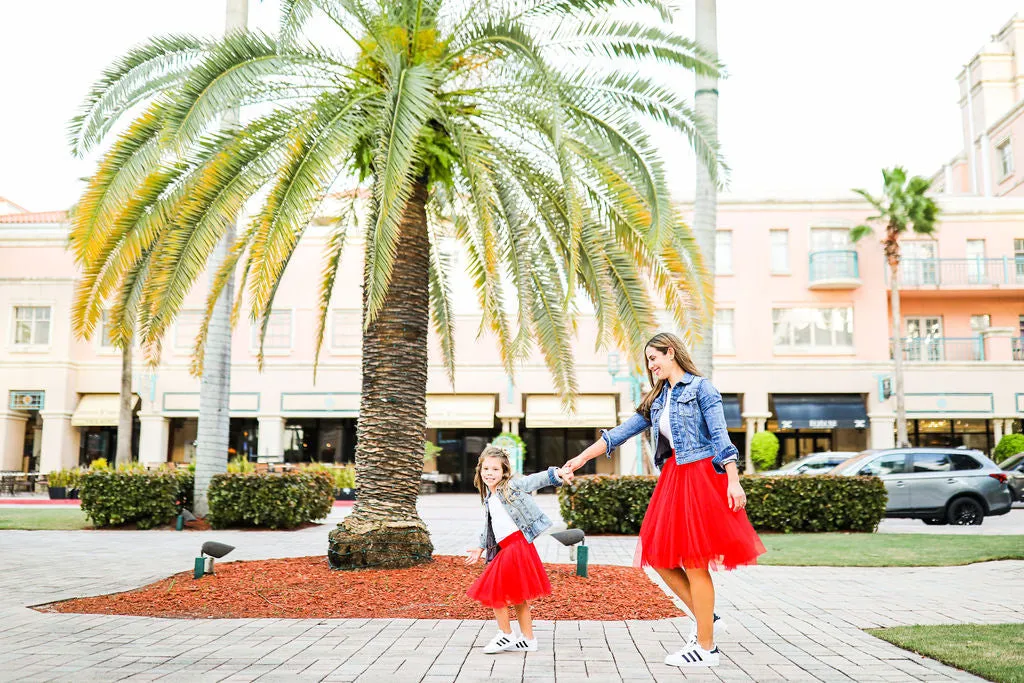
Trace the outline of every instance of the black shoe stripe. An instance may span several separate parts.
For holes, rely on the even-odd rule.
[[[694,649],[693,654],[698,662],[703,661],[699,651],[695,650]]]

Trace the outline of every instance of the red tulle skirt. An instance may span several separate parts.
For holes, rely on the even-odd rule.
[[[552,588],[536,549],[532,543],[527,542],[522,533],[518,531],[499,541],[500,550],[497,554],[467,591],[468,596],[488,607],[499,608],[523,603],[551,593]]]
[[[732,569],[742,565],[756,564],[757,557],[765,551],[765,547],[751,525],[744,510],[730,510],[727,496],[728,477],[715,471],[711,457],[682,465],[676,464],[673,456],[664,463],[641,527],[634,562],[636,567],[714,569]]]

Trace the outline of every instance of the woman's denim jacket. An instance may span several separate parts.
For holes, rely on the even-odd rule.
[[[526,476],[517,476],[510,480],[507,497],[498,494],[504,507],[527,541],[532,542],[541,534],[553,525],[551,520],[542,512],[531,494],[538,489],[548,486],[560,486],[563,482],[556,474],[557,467],[550,467],[545,471]],[[492,494],[488,492],[484,499],[485,521],[478,546],[487,550],[486,558],[488,562],[497,554],[498,546],[493,534],[487,501]]]
[[[610,456],[612,451],[630,438],[650,427],[656,466],[660,468],[675,446],[675,462],[681,465],[711,457],[716,471],[725,473],[724,464],[737,460],[738,452],[728,436],[721,394],[708,380],[686,373],[681,381],[670,389],[667,382],[660,395],[652,402],[649,420],[638,412],[623,423],[611,430],[602,430],[601,434],[606,443],[606,455]],[[667,405],[671,411],[669,416],[672,438],[671,444],[661,436],[659,427],[661,416]]]

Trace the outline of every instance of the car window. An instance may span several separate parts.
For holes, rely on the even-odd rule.
[[[862,475],[870,475],[879,476],[891,474],[900,474],[906,472],[906,459],[904,453],[892,453],[880,456],[870,461],[863,466],[859,472]]]
[[[829,460],[820,460],[806,463],[805,464],[802,469],[805,471],[811,471],[826,470],[834,468],[839,463]]]
[[[980,469],[982,465],[981,463],[971,456],[965,453],[953,453],[948,455],[951,461],[953,470],[960,471]]]
[[[913,469],[914,473],[945,472],[950,471],[952,468],[949,454],[943,453],[913,453]]]

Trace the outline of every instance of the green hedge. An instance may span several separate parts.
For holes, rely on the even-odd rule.
[[[768,477],[761,476],[743,476],[741,482],[748,497],[747,514],[753,526],[760,531],[797,532],[874,531],[884,514],[887,496],[883,482],[875,477],[793,476]],[[638,532],[657,479],[652,476],[622,476],[598,475],[577,477],[573,483],[562,486],[559,491],[560,513],[569,527],[582,529],[588,533],[634,534]]]
[[[194,480],[192,473],[185,471],[160,470],[149,472],[142,470],[117,471],[108,469],[100,469],[83,472],[80,479],[81,509],[96,527],[135,523],[139,529],[147,529],[170,522],[179,513],[182,506],[188,507],[191,503]]]
[[[998,464],[1010,457],[1020,452],[1024,452],[1024,434],[1007,434],[1003,436],[994,450],[992,459]]]
[[[324,471],[298,470],[285,473],[232,473],[216,475],[212,478],[208,492],[209,514],[207,519],[214,527],[221,528],[231,526],[254,526],[272,528],[293,528],[303,523],[327,517],[333,505],[334,495],[334,483],[332,474]]]

